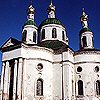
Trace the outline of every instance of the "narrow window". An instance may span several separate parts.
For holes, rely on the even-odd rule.
[[[92,36],[92,46],[94,46],[94,41]]]
[[[64,30],[63,32],[62,30],[62,40],[65,40]]]
[[[52,31],[52,38],[56,38],[57,37],[56,28],[53,28]]]
[[[84,81],[80,80],[78,82],[78,95],[83,95],[83,82]]]
[[[26,41],[27,32],[28,31],[24,30],[22,38],[22,41]]]
[[[45,29],[43,29],[42,32],[42,40],[45,39]]]
[[[9,62],[10,66],[10,70],[11,68],[10,73],[10,81],[9,94],[9,100],[12,100],[13,98],[13,86],[14,74],[14,60],[12,60]]]
[[[83,47],[86,47],[87,46],[86,37],[87,36],[83,36],[82,40],[83,44]]]
[[[74,94],[74,80],[72,80],[72,94]]]
[[[33,34],[33,42],[37,43],[36,42],[36,31],[34,31]]]
[[[38,96],[42,96],[43,94],[43,80],[42,79],[38,79],[37,81],[36,94]]]
[[[100,95],[100,80],[97,80],[96,83],[96,91],[97,95]]]

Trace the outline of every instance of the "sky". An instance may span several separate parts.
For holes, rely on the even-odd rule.
[[[89,27],[92,31],[94,35],[94,44],[95,48],[100,49],[100,0],[52,0],[53,4],[56,8],[56,18],[60,20],[64,25],[66,29],[67,35],[69,40],[69,44],[71,48],[76,51],[77,50],[79,49],[79,32],[81,28],[81,26],[80,17],[82,13],[82,8],[84,8],[86,13],[87,14],[89,18],[88,23],[89,23]],[[35,9],[35,21],[38,27],[42,21],[47,18],[47,11],[48,5],[49,5],[51,0],[4,0],[0,0],[0,47],[11,37],[15,38],[16,39],[21,40],[22,31],[22,27],[24,23],[27,19],[27,16],[26,11],[31,2],[32,1],[32,3]],[[2,58],[2,54],[0,51],[0,70],[1,68],[2,62],[1,64]]]

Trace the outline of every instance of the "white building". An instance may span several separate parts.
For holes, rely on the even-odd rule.
[[[43,21],[38,28],[36,25],[34,19],[35,10],[32,5],[30,5],[27,11],[27,20],[24,24],[22,32],[22,41],[19,41],[13,38],[8,39],[1,48],[2,54],[2,65],[1,86],[1,100],[100,100],[99,95],[100,97],[100,50],[95,49],[94,46],[93,35],[92,31],[88,28],[88,17],[85,12],[84,9],[81,18],[82,28],[80,31],[79,35],[80,39],[80,47],[78,51],[76,52],[70,48],[69,44],[68,43],[68,38],[66,34],[66,30],[63,24],[55,16],[55,6],[53,6],[52,1],[48,8],[48,18]]]

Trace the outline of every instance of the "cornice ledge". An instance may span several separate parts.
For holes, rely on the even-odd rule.
[[[76,52],[75,51],[74,56],[84,54],[91,54],[100,55],[100,51],[78,51],[80,52]]]

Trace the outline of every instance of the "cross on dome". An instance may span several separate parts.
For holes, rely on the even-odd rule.
[[[50,4],[47,11],[48,11],[48,18],[55,18],[55,7],[52,3],[52,0],[51,0]]]
[[[84,7],[83,9],[81,18],[82,28],[88,28],[88,16],[85,12]]]
[[[28,8],[27,13],[30,14],[34,14],[35,10],[33,6],[32,7],[32,3]]]
[[[27,10],[27,14],[28,20],[31,20],[29,19],[34,20],[35,9],[32,5],[31,3]]]

